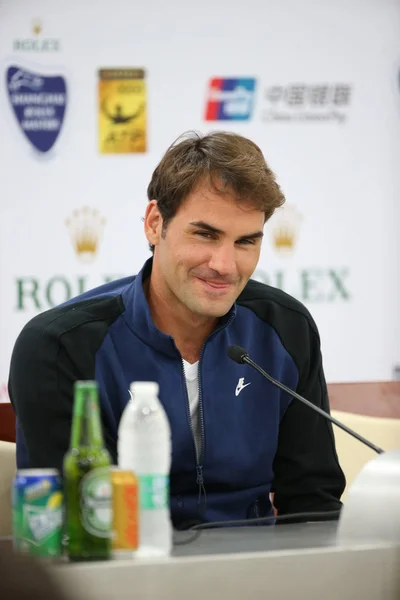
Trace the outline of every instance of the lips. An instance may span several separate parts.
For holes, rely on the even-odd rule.
[[[197,277],[198,280],[205,286],[207,290],[211,292],[218,293],[218,292],[223,293],[230,289],[233,285],[231,283],[223,282],[218,282],[207,280]]]
[[[218,283],[205,280],[203,280],[206,284],[216,289],[225,289],[229,288],[231,284],[225,283]]]

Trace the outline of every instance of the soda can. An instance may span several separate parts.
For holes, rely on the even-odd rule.
[[[112,554],[113,558],[125,558],[133,556],[138,547],[138,484],[137,479],[133,472],[120,469],[112,466],[111,473],[113,504],[113,524],[112,547]]]
[[[58,471],[54,469],[31,469],[27,470],[18,470],[14,480],[12,494],[12,522],[13,546],[15,551],[29,554],[34,556],[54,558],[62,556],[63,514],[63,503],[62,482]]]

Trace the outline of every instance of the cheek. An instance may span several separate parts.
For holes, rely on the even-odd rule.
[[[250,277],[254,271],[258,262],[260,255],[260,248],[251,249],[251,251],[245,252],[238,256],[236,264],[239,273],[243,276]]]
[[[192,242],[180,247],[178,254],[176,255],[177,263],[190,268],[206,263],[210,260],[210,249],[201,244],[195,244]]]

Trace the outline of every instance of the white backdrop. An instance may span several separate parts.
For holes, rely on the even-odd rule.
[[[149,254],[142,229],[147,187],[152,171],[169,144],[184,131],[226,129],[244,134],[260,145],[287,197],[287,206],[270,221],[256,277],[283,288],[307,304],[320,329],[327,381],[391,380],[395,364],[400,364],[399,205],[400,179],[400,100],[399,77],[400,2],[393,0],[267,0],[249,0],[244,4],[225,0],[190,3],[183,0],[134,2],[120,0],[107,1],[3,0],[0,4],[0,173],[0,399],[4,400],[11,348],[22,326],[37,313],[107,279],[136,272]],[[108,124],[99,96],[99,69],[144,69],[144,93],[135,89],[129,97],[116,99],[108,87],[109,111],[121,103],[123,116],[138,110],[142,114],[125,129],[148,146],[145,151],[101,153],[99,142],[99,113],[102,120],[101,134],[124,131],[125,124]],[[205,121],[206,105],[211,96],[210,83],[213,78],[231,79],[232,92],[213,92],[231,116],[244,116],[243,120]],[[25,96],[15,100],[28,109],[18,121],[11,103],[12,85],[5,79],[19,69],[18,77],[28,77],[28,88],[13,83],[16,92],[33,94],[39,87],[53,95],[33,106]],[[44,123],[58,118],[64,102],[65,113],[57,139],[50,149],[43,153],[43,131],[26,137],[22,128],[53,127]],[[251,79],[255,90],[241,96],[239,79]],[[84,206],[90,231],[80,226]],[[231,102],[242,97],[242,105]],[[61,77],[57,83],[48,76]]]

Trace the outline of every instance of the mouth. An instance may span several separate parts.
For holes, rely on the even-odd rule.
[[[196,277],[201,284],[205,287],[206,291],[215,295],[223,295],[230,290],[233,286],[233,284],[225,282],[218,282],[214,281],[206,280]]]

